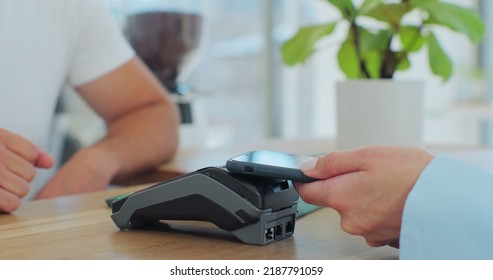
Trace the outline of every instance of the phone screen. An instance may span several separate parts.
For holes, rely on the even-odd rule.
[[[259,164],[275,166],[287,168],[299,169],[302,163],[310,158],[310,157],[277,152],[269,151],[252,151],[239,156],[232,159],[234,160],[256,164]]]
[[[315,180],[304,175],[299,169],[301,164],[312,157],[272,151],[256,150],[258,151],[251,151],[235,157],[227,161],[226,166],[228,170],[234,173],[246,174],[259,176],[308,182]]]

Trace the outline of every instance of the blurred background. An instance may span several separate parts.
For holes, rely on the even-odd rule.
[[[335,97],[335,82],[345,79],[337,66],[336,53],[343,34],[337,40],[332,37],[321,44],[321,49],[304,66],[286,67],[280,59],[280,46],[303,25],[326,22],[337,17],[337,11],[322,0],[105,0],[120,27],[139,54],[144,55],[154,39],[173,38],[176,45],[168,46],[177,60],[161,62],[150,67],[171,92],[182,113],[182,147],[215,147],[224,145],[253,142],[273,138],[293,139],[298,138],[334,137],[336,132]],[[487,27],[485,39],[480,46],[474,46],[464,37],[445,30],[439,32],[439,39],[454,63],[454,76],[445,83],[431,75],[425,51],[412,57],[412,70],[397,75],[397,79],[420,79],[426,82],[424,143],[431,145],[458,146],[493,146],[493,99],[492,69],[493,31],[488,29],[493,18],[493,2],[486,0],[456,0],[451,2],[480,10]],[[104,131],[104,124],[68,89],[62,98],[63,110],[69,117],[69,149],[95,142]],[[167,24],[174,28],[155,30],[158,23]],[[137,14],[147,15],[138,19]]]

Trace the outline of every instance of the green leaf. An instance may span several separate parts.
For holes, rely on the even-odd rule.
[[[316,51],[315,45],[319,39],[323,37],[331,34],[334,30],[336,26],[336,21],[328,24],[318,25],[303,27],[289,40],[285,42],[282,46],[281,51],[282,58],[284,63],[288,65],[293,65],[304,62],[308,58]]]
[[[362,52],[369,52],[376,51],[383,52],[387,47],[390,39],[392,35],[391,29],[387,29],[381,30],[376,33],[371,32],[363,28],[359,28],[360,44]]]
[[[400,61],[396,68],[396,70],[400,71],[404,71],[409,69],[411,67],[411,63],[407,55],[399,53],[399,54],[396,55],[402,55],[403,57]]]
[[[438,2],[441,0],[410,0],[408,1],[411,6],[416,7],[421,7],[421,5],[426,4],[433,2]]]
[[[471,42],[476,43],[480,42],[482,39],[485,31],[485,27],[484,23],[476,12],[470,9],[458,6],[453,4],[432,1],[430,2],[420,2],[417,6],[429,13],[430,18],[430,22],[448,27],[452,30],[458,32],[465,34]]]
[[[403,2],[396,4],[385,4],[377,5],[372,9],[367,11],[365,14],[361,13],[363,15],[376,19],[380,21],[389,23],[392,26],[397,27],[400,23],[400,22],[404,15],[411,11],[411,7]]]
[[[385,0],[365,0],[359,9],[359,14],[366,14],[377,6],[381,4]]]
[[[363,28],[359,28],[360,43],[360,50],[365,61],[366,67],[370,77],[375,79],[380,78],[381,72],[382,63],[385,52],[389,44],[390,39],[391,41],[392,31],[389,27],[389,29],[380,30],[376,33],[371,32]]]
[[[341,46],[339,50],[337,55],[339,66],[348,79],[357,79],[362,77],[362,73],[361,73],[355,47],[351,40],[347,39]]]
[[[399,30],[399,37],[402,44],[403,48],[404,51],[409,53],[411,52],[415,52],[419,51],[422,47],[424,43],[425,39],[421,33],[419,28],[418,28],[414,26],[402,26]]]
[[[380,77],[380,70],[383,58],[382,54],[379,52],[374,51],[372,52],[368,52],[364,54],[364,57],[367,69],[369,74],[370,74],[370,78],[375,79],[381,78]]]
[[[452,73],[452,62],[439,43],[434,33],[430,32],[427,37],[428,52],[429,64],[432,71],[435,75],[442,77],[444,81],[447,81],[450,77]]]
[[[343,18],[350,19],[354,19],[356,16],[356,10],[352,0],[326,0],[338,9],[343,17]]]

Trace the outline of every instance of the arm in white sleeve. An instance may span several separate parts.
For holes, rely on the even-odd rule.
[[[83,1],[76,1],[76,14],[73,19],[75,28],[73,39],[73,54],[69,77],[70,83],[74,86],[79,86],[85,84],[102,76],[121,66],[135,56],[135,52],[124,38],[123,33],[118,27],[110,12],[101,0],[85,0]]]
[[[400,239],[400,259],[493,259],[493,174],[478,169],[460,161],[441,156],[434,159],[425,169],[409,195],[404,209]]]

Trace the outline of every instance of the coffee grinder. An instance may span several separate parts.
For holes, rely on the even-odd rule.
[[[128,15],[125,31],[128,40],[135,51],[171,94],[172,98],[178,106],[180,111],[182,127],[193,126],[196,118],[192,101],[196,95],[194,90],[186,84],[177,82],[181,72],[186,65],[190,64],[191,60],[199,45],[202,23],[202,17],[197,14],[183,12],[155,10],[157,11],[146,11],[135,13]]]

